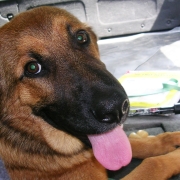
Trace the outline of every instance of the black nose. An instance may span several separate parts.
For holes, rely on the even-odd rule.
[[[126,119],[127,115],[129,111],[129,101],[126,95],[121,96],[117,96],[117,95],[113,97],[109,96],[110,97],[104,97],[102,100],[100,97],[99,101],[96,105],[94,111],[93,109],[93,113],[96,119],[101,122],[108,123],[115,123],[122,124]]]

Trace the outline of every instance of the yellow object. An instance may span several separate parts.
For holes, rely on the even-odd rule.
[[[180,72],[176,71],[132,71],[119,78],[120,82],[124,88],[127,94],[127,95],[134,94],[135,96],[129,98],[131,108],[141,108],[155,107],[172,106],[179,101],[180,97],[180,91],[177,90],[179,87],[176,89],[172,89],[165,91],[160,92],[162,93],[154,93],[152,92],[157,92],[163,90],[163,83],[168,81],[171,79],[175,79],[177,82],[177,86],[179,86],[180,82]],[[149,92],[149,95],[145,95],[139,96],[139,94],[148,94]]]

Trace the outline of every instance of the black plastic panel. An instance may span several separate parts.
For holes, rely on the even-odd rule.
[[[30,0],[21,0],[23,1],[18,1],[19,7],[19,12],[22,12],[35,7],[47,5],[45,6],[56,6],[56,7],[65,9],[74,15],[83,22],[86,22],[87,20],[86,14],[85,5],[82,1],[77,1],[65,0],[67,1],[59,0],[45,0],[47,1],[37,0],[34,1]]]
[[[7,14],[12,14],[16,15],[18,12],[22,12],[35,7],[45,5],[55,6],[66,9],[77,17],[82,21],[87,23],[92,26],[95,31],[100,38],[116,36],[131,34],[150,31],[155,31],[160,30],[171,29],[179,25],[180,25],[180,0],[116,0],[66,0],[19,0],[9,1],[5,0],[0,2],[0,12],[1,16],[0,21],[0,25],[1,25],[8,21]]]
[[[129,1],[118,0],[114,1],[106,0],[99,0],[98,4],[97,5],[100,23],[101,22],[105,24],[118,23],[130,22],[131,21],[142,19],[145,17],[148,19],[153,18],[155,14],[156,16],[157,14],[157,10],[156,5],[157,5],[155,0],[142,1],[140,2],[139,0]]]
[[[8,17],[15,16],[17,13],[18,15],[18,7],[16,2],[14,1],[0,1],[0,26],[1,26],[8,22],[9,21]]]

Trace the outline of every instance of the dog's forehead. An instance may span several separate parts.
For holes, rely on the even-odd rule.
[[[0,30],[2,37],[1,39],[4,39],[4,35],[8,37],[5,39],[25,39],[24,37],[30,36],[35,37],[38,39],[45,40],[52,42],[53,38],[56,39],[60,40],[68,38],[68,36],[67,31],[71,30],[71,32],[75,34],[78,30],[84,30],[88,32],[92,37],[95,43],[96,40],[97,42],[97,38],[93,31],[85,24],[81,22],[75,17],[71,14],[65,10],[57,8],[51,7],[41,7],[30,10],[29,10],[18,15],[9,23],[8,23],[3,27]],[[13,43],[16,44],[17,40]]]
[[[20,38],[19,44],[23,47],[34,46],[35,46],[37,50],[37,44],[41,44],[45,47],[47,44],[46,48],[51,47],[58,46],[58,45],[60,41],[63,46],[67,43],[69,43],[68,38],[71,36],[75,36],[76,33],[81,30],[84,30],[91,36],[92,42],[96,43],[97,39],[96,35],[95,34],[88,25],[85,24],[80,21],[75,17],[71,14],[65,10],[56,8],[48,7],[41,7],[39,8],[31,10],[33,11],[28,12],[28,19],[24,14],[25,21],[27,22],[26,24],[22,30],[23,32],[19,31]],[[25,46],[21,45],[23,44],[27,45]]]
[[[94,33],[89,26],[84,23],[83,23],[74,16],[68,12],[66,10],[57,8],[49,7],[39,7],[41,8],[36,8],[29,11],[23,13],[18,17],[15,20],[15,25],[14,27],[12,22],[11,30],[12,29],[16,29],[16,32],[18,32],[18,36],[23,37],[32,36],[42,40],[42,39],[47,40],[50,42],[54,39],[59,38],[57,39],[63,38],[67,38],[68,36],[69,31],[70,31],[75,34],[76,32],[80,30],[84,30],[91,34],[93,39],[97,41],[96,35]]]
[[[12,58],[16,57],[16,62],[23,60],[23,65],[30,59],[28,53],[34,51],[39,54],[43,56],[48,57],[53,56],[53,53],[56,57],[59,55],[67,54],[67,49],[74,43],[73,40],[74,37],[79,30],[85,30],[91,37],[91,41],[93,45],[88,46],[88,51],[99,57],[97,44],[96,43],[97,39],[95,35],[89,27],[80,21],[72,15],[66,11],[61,9],[49,7],[39,7],[41,8],[36,8],[20,14],[16,17],[9,23],[0,29],[0,40],[1,44],[0,49],[1,51],[3,47],[7,49],[1,52],[1,56],[6,57],[6,61],[12,62]],[[12,55],[8,60],[6,56],[5,51]],[[71,33],[68,32],[71,31]]]
[[[25,12],[21,13],[14,18],[2,28],[1,29],[7,31],[7,29],[8,29],[10,36],[12,31],[13,36],[15,36],[25,31],[27,35],[29,32],[33,33],[33,32],[37,33],[38,30],[39,35],[43,34],[44,33],[51,32],[54,27],[54,31],[57,27],[57,29],[66,27],[68,24],[75,27],[82,27],[85,25],[78,20],[78,19],[68,12],[66,10],[52,7],[41,7],[33,9],[32,9]]]

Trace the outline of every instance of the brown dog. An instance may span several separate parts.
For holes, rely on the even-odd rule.
[[[5,25],[0,30],[0,117],[0,154],[10,175],[11,179],[23,179],[30,180],[34,179],[89,180],[105,180],[107,177],[105,168],[115,170],[130,163],[132,153],[128,139],[120,126],[126,118],[129,106],[126,94],[124,90],[114,77],[107,71],[104,65],[99,59],[99,54],[96,42],[97,38],[90,28],[65,11],[56,8],[48,7],[39,7],[21,14]],[[180,134],[178,133],[160,135],[152,138],[134,139],[130,140],[133,150],[133,157],[144,158],[167,153],[173,151],[180,143]],[[156,166],[160,165],[153,159],[148,159],[136,170],[124,179],[154,179],[149,172],[159,171]],[[145,171],[142,167],[149,168],[149,163],[154,163],[152,168]],[[174,174],[168,170],[167,174]],[[159,176],[156,172],[153,175]],[[178,153],[179,149],[173,153]],[[163,177],[161,172],[157,172]],[[160,156],[160,160],[164,156]]]

